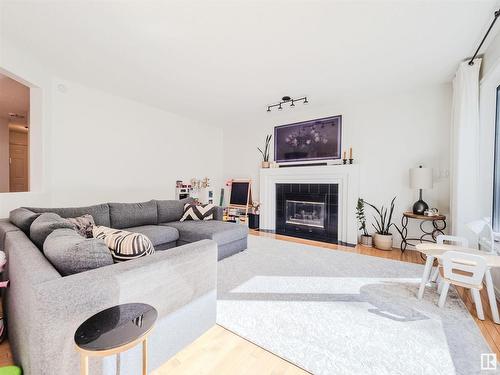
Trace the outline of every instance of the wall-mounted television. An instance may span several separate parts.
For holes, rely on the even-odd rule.
[[[341,159],[341,138],[342,116],[338,115],[329,117],[301,122],[278,126],[274,128],[274,160],[279,163],[290,162],[315,161]]]

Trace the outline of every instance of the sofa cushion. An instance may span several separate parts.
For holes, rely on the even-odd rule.
[[[113,259],[110,251],[102,239],[85,238],[78,234],[75,230],[69,229],[57,229],[47,236],[43,246],[43,252],[46,257],[61,275],[65,276],[94,269],[113,264]]]
[[[138,258],[143,256],[152,255],[155,253],[154,247],[149,239],[144,235],[140,233],[134,233],[122,230],[100,226],[95,226],[93,229],[93,234],[95,238],[103,239],[107,247],[111,250],[112,256],[115,262],[119,262]]]
[[[29,235],[30,227],[33,222],[41,213],[36,213],[32,211],[25,208],[18,208],[9,212],[9,219],[11,223],[15,225],[20,229],[26,234]]]
[[[214,216],[215,207],[212,203],[202,205],[193,203],[187,203],[184,207],[184,211],[183,215],[179,221],[194,220],[213,220]]]
[[[219,221],[211,220],[209,221],[191,221],[163,223],[160,225],[176,228],[179,232],[179,240],[186,242],[193,242],[205,239],[211,239],[216,241],[220,245],[246,238],[249,229],[244,225]]]
[[[125,228],[125,230],[131,232],[140,233],[144,235],[149,238],[155,248],[159,245],[177,241],[179,237],[179,233],[177,229],[170,227],[163,226],[159,225],[147,225],[143,226],[139,226],[135,227]]]
[[[158,213],[158,223],[162,223],[176,221],[180,220],[184,212],[184,208],[185,204],[194,202],[194,198],[187,198],[179,200],[156,200]]]
[[[109,208],[107,204],[101,204],[97,205],[82,207],[53,208],[33,208],[27,207],[27,209],[32,211],[38,213],[52,212],[57,214],[64,218],[72,218],[81,216],[87,214],[91,215],[97,225],[111,226],[110,225]]]
[[[138,203],[109,203],[111,228],[119,229],[147,225],[156,225],[158,222],[158,215],[156,201],[152,200],[151,201]]]
[[[72,224],[67,220],[62,218],[58,215],[54,213],[43,213],[37,218],[33,222],[30,228],[30,238],[35,245],[40,249],[43,249],[43,244],[46,239],[54,230],[59,229],[66,228],[74,230]]]

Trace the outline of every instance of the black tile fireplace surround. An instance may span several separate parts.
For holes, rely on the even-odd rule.
[[[276,233],[280,234],[332,243],[338,243],[338,184],[280,184],[276,184]]]

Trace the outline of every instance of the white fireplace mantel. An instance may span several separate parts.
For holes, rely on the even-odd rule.
[[[260,228],[266,230],[275,230],[276,222],[276,184],[281,183],[338,184],[339,198],[338,241],[355,245],[357,242],[357,226],[355,213],[357,202],[359,195],[359,166],[355,164],[348,165],[305,166],[297,167],[276,168],[260,169],[260,198],[261,202],[260,215]]]

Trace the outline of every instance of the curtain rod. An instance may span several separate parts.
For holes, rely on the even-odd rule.
[[[479,52],[479,51],[486,39],[494,25],[497,19],[500,15],[500,9],[494,12],[494,18],[491,24],[483,38],[473,56],[469,62],[468,64],[471,66],[474,65],[474,60]]]

